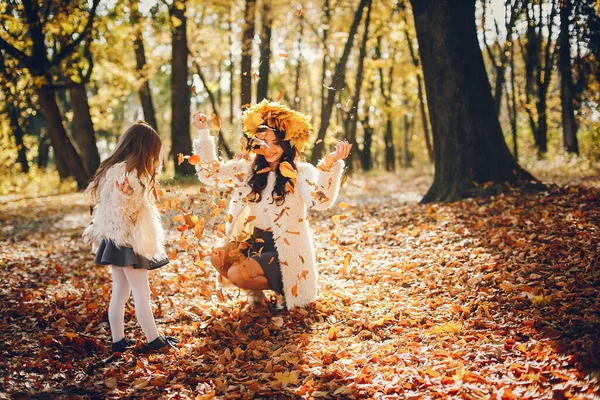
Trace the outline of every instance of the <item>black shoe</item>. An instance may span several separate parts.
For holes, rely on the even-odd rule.
[[[123,353],[128,347],[132,347],[134,344],[134,342],[126,338],[124,338],[120,340],[120,341],[112,343],[111,349],[113,353],[118,352]]]
[[[178,341],[176,338],[169,336],[164,336],[160,335],[160,336],[151,342],[147,346],[148,351],[166,351],[170,348],[175,348]]]

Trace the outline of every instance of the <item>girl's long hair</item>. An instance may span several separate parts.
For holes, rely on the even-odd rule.
[[[156,185],[156,176],[159,169],[162,144],[160,137],[154,129],[144,121],[140,121],[128,128],[120,138],[116,148],[110,156],[101,163],[96,172],[93,180],[85,191],[90,194],[93,200],[97,200],[100,182],[110,167],[120,162],[126,162],[126,172],[137,171],[137,178],[149,177],[150,189],[154,189]],[[143,181],[141,186],[145,189]]]
[[[252,175],[248,182],[252,190],[248,196],[248,201],[255,202],[260,202],[262,197],[262,193],[267,184],[268,173],[257,173],[269,167],[268,163],[263,155],[257,154],[253,161],[251,169]],[[285,140],[285,133],[275,128],[265,126],[261,126],[257,132],[258,133],[271,129],[275,134],[278,141],[278,145],[282,147],[283,153],[279,161],[280,164],[286,161],[291,165],[294,170],[298,170],[295,163],[300,151],[291,145],[290,141]],[[276,168],[276,178],[273,190],[271,194],[272,198],[271,205],[274,201],[278,205],[282,205],[288,192],[287,185],[289,184],[293,189],[295,186],[291,178],[283,176],[278,168]]]

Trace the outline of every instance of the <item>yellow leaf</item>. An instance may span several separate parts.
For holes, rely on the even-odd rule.
[[[346,209],[344,208],[352,207],[352,205],[348,203],[343,202],[339,202],[338,205],[341,209]]]
[[[293,168],[289,162],[285,161],[281,163],[280,162],[279,167],[280,173],[285,177],[293,179],[294,177],[295,179],[297,175],[297,171],[293,169]]]
[[[282,99],[286,91],[284,88],[279,94],[276,100],[278,102]]]

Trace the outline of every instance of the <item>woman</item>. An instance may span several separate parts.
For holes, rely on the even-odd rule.
[[[317,274],[315,253],[307,220],[307,207],[326,209],[333,205],[337,197],[344,167],[343,159],[347,158],[352,146],[344,141],[337,142],[335,151],[329,154],[319,163],[318,167],[297,160],[312,130],[308,117],[278,103],[265,100],[245,111],[242,117],[243,128],[256,155],[252,161],[244,159],[221,162],[217,158],[214,138],[209,135],[206,116],[200,113],[194,113],[193,123],[200,130],[198,139],[194,140],[194,153],[199,156],[202,163],[196,165],[199,180],[207,185],[235,187],[229,206],[225,238],[221,246],[214,250],[210,261],[223,278],[227,279],[240,288],[249,290],[249,299],[252,304],[263,300],[263,290],[273,290],[284,295],[288,309],[305,306],[317,298]]]

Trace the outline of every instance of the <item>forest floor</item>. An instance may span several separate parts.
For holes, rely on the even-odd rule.
[[[204,258],[217,238],[224,215],[215,193],[199,190],[199,186],[165,188],[164,204],[171,264],[151,273],[153,304],[160,331],[180,338],[179,348],[166,354],[145,354],[140,351],[144,341],[130,300],[126,313],[126,333],[137,340],[136,348],[119,355],[111,355],[107,309],[110,297],[110,276],[107,268],[95,266],[89,247],[81,241],[81,232],[91,219],[88,202],[80,193],[12,201],[0,205],[0,398],[65,397],[265,398],[330,397],[357,398],[597,398],[600,386],[600,178],[577,185],[549,185],[546,191],[530,192],[516,190],[492,198],[467,200],[449,204],[418,205],[432,178],[382,175],[350,177],[343,187],[339,205],[327,211],[310,214],[320,271],[318,300],[308,308],[282,312],[271,303],[251,309],[236,289],[216,290],[213,270],[204,264]],[[208,215],[205,230],[187,229],[198,222],[177,215]]]

